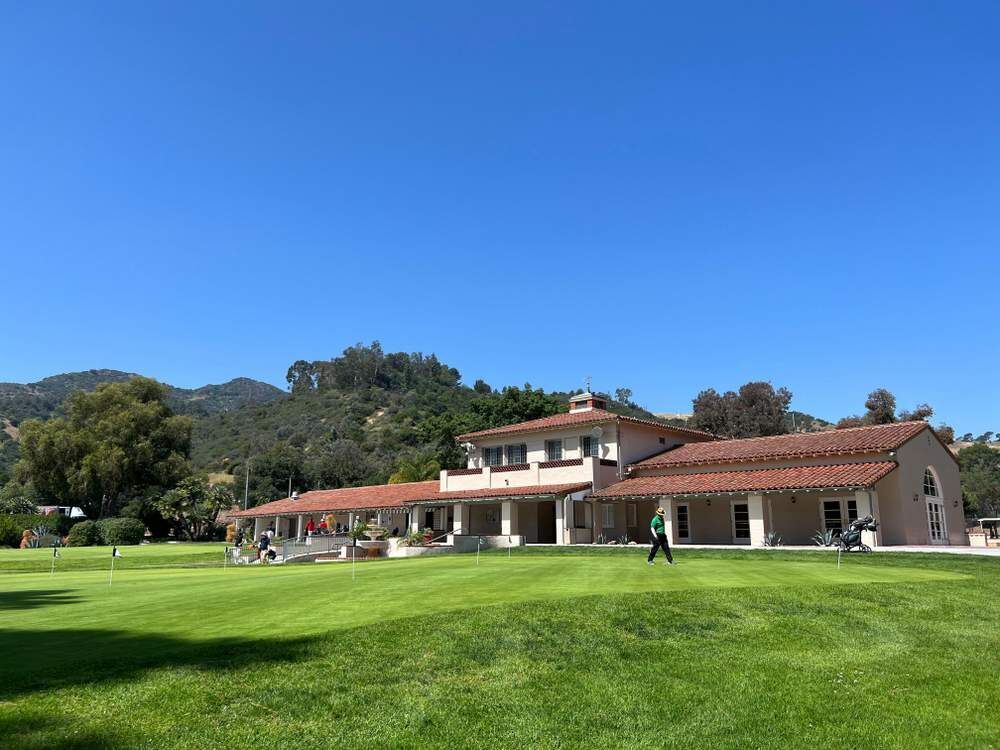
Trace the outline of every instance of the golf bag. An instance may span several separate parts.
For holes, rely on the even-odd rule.
[[[872,515],[868,515],[863,518],[857,519],[851,522],[848,527],[838,538],[837,543],[844,552],[848,552],[856,550],[862,552],[872,552],[871,548],[862,542],[862,531],[876,531],[878,525],[876,520]]]

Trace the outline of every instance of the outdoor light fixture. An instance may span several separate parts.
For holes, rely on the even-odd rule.
[[[793,495],[791,497],[791,503],[796,503],[796,497],[797,496]]]
[[[918,502],[919,498],[919,497],[918,493],[914,493],[913,496],[913,502]]]

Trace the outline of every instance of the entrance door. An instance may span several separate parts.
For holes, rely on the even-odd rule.
[[[747,503],[741,502],[733,502],[731,505],[731,522],[733,541],[734,544],[750,544],[749,507]]]
[[[544,544],[552,544],[556,543],[556,531],[555,526],[556,520],[555,505],[555,501],[542,501],[537,504],[537,542]]]
[[[948,544],[948,539],[944,507],[942,502],[928,498],[927,505],[929,536],[931,544]]]

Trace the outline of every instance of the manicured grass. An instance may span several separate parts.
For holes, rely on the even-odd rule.
[[[177,567],[223,567],[225,543],[155,543],[138,545],[123,545],[119,547],[123,556],[115,560],[115,570],[128,570],[138,568]],[[0,548],[0,575],[16,572],[50,572],[53,555],[51,548],[43,548],[19,550]],[[96,547],[60,548],[60,558],[56,561],[57,571],[78,570],[105,570],[109,567],[113,548],[109,545]]]
[[[349,564],[255,568],[119,568],[109,591],[106,569],[4,574],[25,553],[0,554],[0,733],[6,747],[584,747],[911,746],[990,747],[997,745],[996,680],[989,663],[1000,648],[1000,560],[921,555],[850,556],[838,572],[832,554],[681,551],[677,568],[649,567],[635,550],[596,551],[580,554],[497,553],[446,557],[361,563],[353,583]],[[155,550],[144,548],[132,556],[152,561]]]

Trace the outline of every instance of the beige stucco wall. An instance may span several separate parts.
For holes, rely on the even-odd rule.
[[[476,442],[468,463],[469,468],[483,467],[483,449],[487,447],[505,446],[511,444],[523,444],[527,446],[528,462],[546,462],[545,445],[546,440],[563,440],[563,459],[581,458],[582,454],[580,438],[591,435],[591,431],[595,425],[583,425],[571,428],[485,439]],[[600,440],[601,450],[600,457],[617,461],[617,431],[614,423],[599,424],[602,430]]]
[[[618,449],[625,465],[647,458],[684,442],[681,438],[655,429],[629,423],[621,423],[620,428],[621,434]]]
[[[949,543],[955,545],[966,544],[959,468],[949,451],[928,431],[923,431],[897,450],[898,469],[886,479],[884,488],[880,484],[878,498],[881,512],[887,496],[895,504],[899,515],[895,525],[902,529],[906,544],[930,544],[927,518],[927,507],[923,493],[923,477],[926,466],[933,468],[937,476],[943,500]],[[913,494],[918,495],[918,501],[913,501]]]

